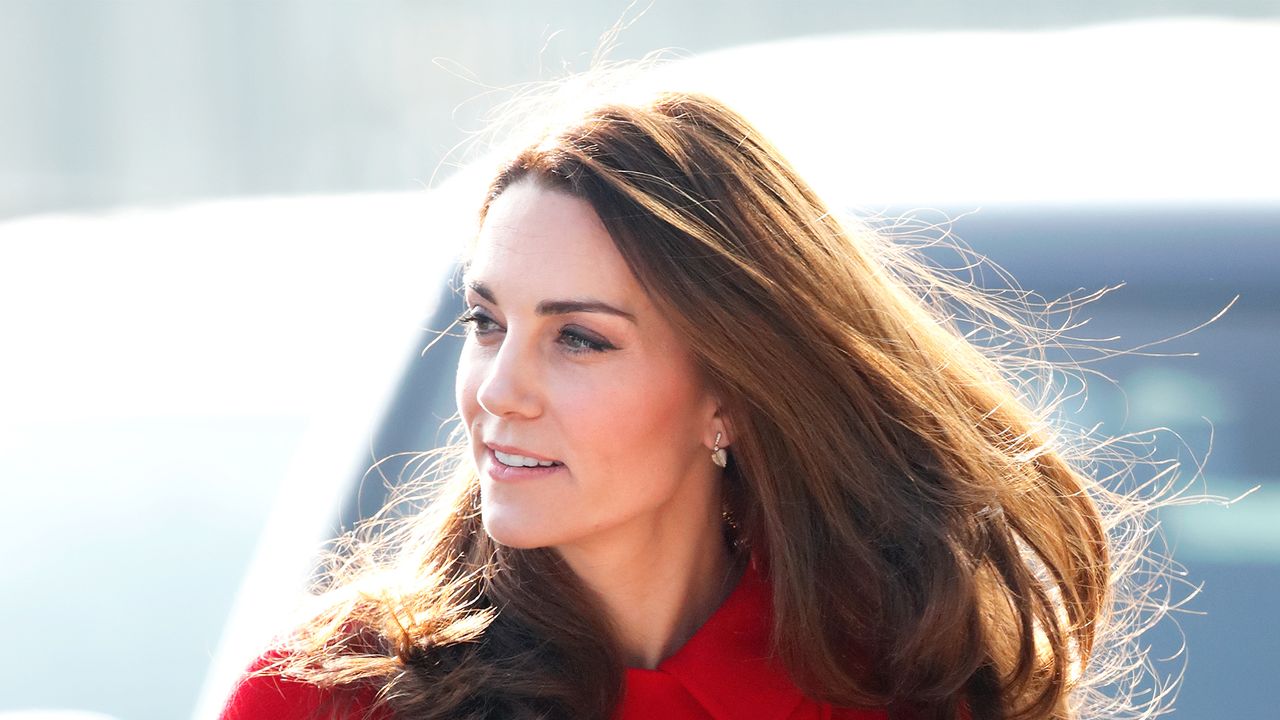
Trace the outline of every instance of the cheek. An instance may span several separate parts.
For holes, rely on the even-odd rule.
[[[579,461],[598,462],[609,455],[610,448],[615,444],[619,416],[633,411],[634,387],[618,379],[618,374],[610,372],[579,372],[556,373],[549,380],[543,408],[549,422],[562,437],[566,450],[579,453]]]
[[[480,408],[476,398],[481,379],[479,367],[471,356],[470,343],[466,344],[460,356],[457,372],[455,378],[455,400],[457,408],[470,434],[471,420],[475,418]]]
[[[592,457],[601,464],[597,469],[607,477],[646,475],[651,471],[668,476],[686,460],[683,450],[696,442],[696,395],[686,376],[660,364],[637,364],[633,367],[565,389],[557,408],[565,428],[574,434],[574,446],[592,448]]]

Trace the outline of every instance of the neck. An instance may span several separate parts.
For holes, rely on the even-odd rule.
[[[678,650],[719,607],[732,589],[742,568],[734,562],[723,538],[719,515],[716,511],[708,522],[700,523],[695,537],[674,541],[655,528],[631,529],[628,535],[591,548],[560,547],[561,555],[580,578],[600,597],[613,624],[624,660],[628,666],[651,669]]]

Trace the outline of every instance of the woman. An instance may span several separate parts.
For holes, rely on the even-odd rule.
[[[224,718],[380,717],[385,718],[1070,718],[1085,699],[1095,642],[1112,618],[1114,554],[1099,500],[1114,514],[1126,506],[1078,468],[1017,377],[1030,361],[969,343],[952,317],[956,298],[999,312],[998,303],[947,281],[881,238],[843,226],[773,148],[738,114],[706,96],[665,92],[644,103],[603,104],[525,147],[493,179],[464,275],[467,334],[456,384],[463,436],[440,467],[443,483],[416,488],[433,499],[423,512],[375,529],[348,550],[317,615],[258,662],[228,703]]]

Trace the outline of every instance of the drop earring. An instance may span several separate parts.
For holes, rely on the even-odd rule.
[[[727,450],[719,447],[719,443],[722,433],[717,432],[711,457],[714,464],[721,468],[727,467]]]

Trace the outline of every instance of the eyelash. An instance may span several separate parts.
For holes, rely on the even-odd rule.
[[[577,354],[594,353],[615,349],[611,344],[593,340],[581,334],[566,329],[561,331],[562,337],[568,340],[564,343],[569,353]],[[458,317],[457,322],[472,326],[470,331],[477,335],[485,335],[493,330],[481,330],[482,323],[497,323],[485,313],[474,307],[465,311],[462,315]]]

